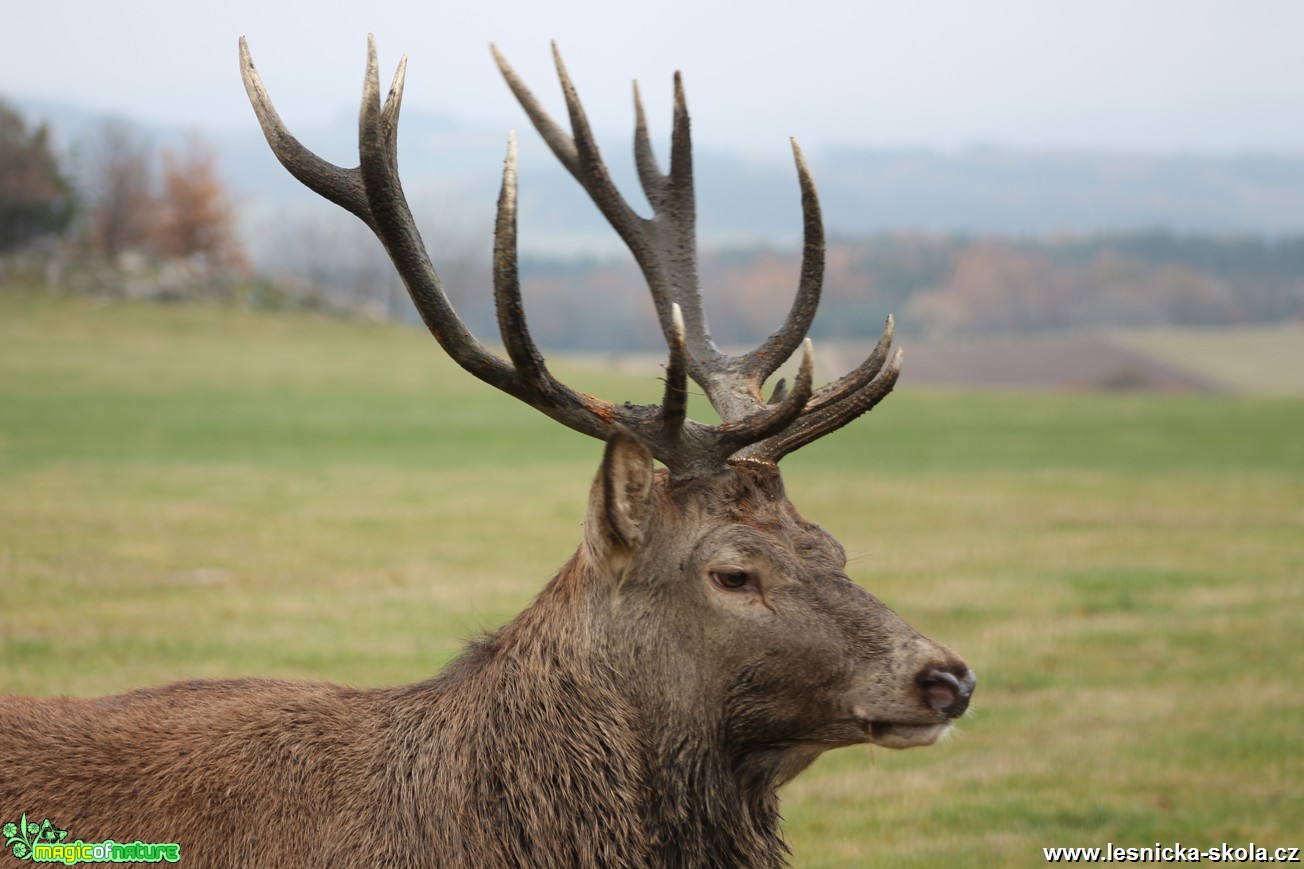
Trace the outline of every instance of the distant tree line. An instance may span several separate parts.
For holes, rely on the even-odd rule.
[[[240,242],[235,204],[217,173],[217,154],[197,136],[180,147],[157,149],[142,135],[121,121],[105,122],[71,161],[55,152],[48,128],[30,124],[0,102],[0,283],[4,282],[7,251],[46,248],[45,280],[73,290],[176,298],[217,293],[264,305],[304,304],[383,317],[415,319],[384,251],[360,224],[295,219],[272,229],[278,261],[261,264],[270,277],[253,279]],[[1156,325],[1207,326],[1280,322],[1304,318],[1304,235],[1281,238],[1192,236],[1153,231],[1085,237],[973,237],[907,233],[836,239],[828,245],[822,304],[811,335],[822,340],[865,340],[877,335],[889,311],[907,334],[970,335]],[[613,259],[525,259],[521,265],[523,292],[533,334],[544,348],[608,352],[661,349],[662,343],[643,281],[629,256]],[[722,344],[755,344],[778,326],[790,305],[801,263],[797,251],[752,248],[701,252],[699,265],[715,339]],[[496,333],[484,226],[464,226],[449,215],[427,235],[452,302],[475,333],[490,341]]]
[[[216,152],[195,135],[183,147],[158,150],[124,121],[106,121],[95,135],[80,143],[78,162],[57,153],[46,125],[30,125],[11,107],[0,101],[0,254],[38,245],[60,243],[63,255],[97,257],[110,261],[129,254],[161,260],[186,260],[209,269],[239,268],[246,265],[239,239],[233,201],[217,174]]]
[[[947,334],[976,334],[1155,325],[1204,326],[1276,322],[1304,317],[1304,236],[1278,239],[1176,235],[1155,231],[1091,237],[1037,239],[889,237],[836,244],[828,283],[832,329],[845,322],[860,299],[897,311],[903,326],[911,331]]]
[[[1304,236],[1276,239],[1237,237],[1184,237],[1158,231],[1082,238],[1020,239],[902,234],[838,240],[828,245],[822,303],[811,334],[818,340],[862,340],[876,336],[889,312],[906,333],[937,335],[981,335],[1138,326],[1218,326],[1304,320]],[[605,351],[637,346],[655,350],[660,345],[642,280],[632,262],[529,261],[522,266],[523,289],[536,337],[543,345]],[[777,327],[786,313],[797,283],[800,254],[762,248],[702,253],[699,269],[717,342],[756,343]]]

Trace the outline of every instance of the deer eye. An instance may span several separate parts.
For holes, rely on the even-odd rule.
[[[728,590],[739,590],[755,584],[753,574],[744,570],[713,570],[709,572],[710,579],[719,587]]]

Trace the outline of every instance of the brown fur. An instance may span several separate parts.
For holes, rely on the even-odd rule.
[[[942,727],[957,711],[930,708],[918,674],[936,667],[961,675],[969,671],[952,652],[923,638],[844,575],[842,548],[788,503],[776,468],[740,461],[713,477],[671,482],[634,438],[614,435],[592,491],[583,545],[529,608],[432,679],[414,685],[370,690],[256,679],[186,682],[99,699],[0,697],[0,821],[49,817],[73,839],[180,843],[182,863],[192,866],[266,865],[528,867],[780,866],[784,861],[776,789],[830,747],[878,741],[883,726]],[[714,568],[745,569],[756,576],[755,587],[731,591],[714,582]]]

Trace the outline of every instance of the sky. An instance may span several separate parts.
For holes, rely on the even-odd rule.
[[[860,146],[953,149],[990,145],[1036,150],[1098,150],[1157,153],[1304,153],[1304,8],[1298,0],[902,0],[827,0],[722,2],[663,0],[648,4],[554,0],[547,2],[372,0],[288,2],[269,0],[0,0],[6,40],[0,55],[0,96],[59,101],[144,121],[209,131],[254,124],[238,74],[237,42],[244,34],[275,103],[292,130],[356,112],[368,33],[376,34],[385,81],[403,52],[409,55],[405,110],[412,106],[505,130],[527,124],[496,72],[487,45],[494,41],[554,114],[565,114],[551,67],[549,41],[556,38],[595,128],[627,137],[632,124],[630,81],[638,78],[655,136],[668,133],[672,72],[684,73],[696,142],[772,157],[786,153],[790,135],[810,147]]]

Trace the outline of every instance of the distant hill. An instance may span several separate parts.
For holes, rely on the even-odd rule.
[[[808,154],[831,237],[904,231],[956,234],[1038,236],[1162,230],[1178,234],[1277,236],[1304,232],[1304,154],[1215,156],[1032,152],[991,147],[952,152],[844,148]],[[795,172],[789,161],[768,163],[726,152],[701,148],[695,155],[700,237],[705,247],[766,244],[794,248],[800,241],[800,207]],[[452,203],[477,215],[490,215],[497,193],[505,135],[501,130],[469,129],[438,118],[406,118],[400,155],[405,185],[415,208],[434,206],[445,212]],[[533,253],[602,252],[619,248],[617,240],[583,193],[528,130],[521,134],[521,247]],[[245,140],[232,136],[230,154],[242,160],[233,177],[266,179],[265,144],[256,135]],[[605,151],[609,168],[635,208],[646,209],[626,147]],[[304,132],[304,139],[352,158],[354,132],[352,119],[334,128]]]
[[[820,192],[830,236],[855,236],[901,230],[952,234],[1042,236],[1161,230],[1179,234],[1278,236],[1304,232],[1304,154],[1190,155],[1034,152],[991,146],[951,152],[910,149],[843,148],[807,153]],[[405,185],[419,218],[427,214],[477,227],[487,225],[496,196],[507,131],[470,125],[446,116],[410,111],[402,118],[400,154]],[[765,244],[791,248],[799,243],[800,213],[794,170],[786,159],[770,163],[719,150],[701,149],[695,155],[701,240],[704,247]],[[572,179],[556,163],[531,130],[521,130],[521,246],[529,253],[553,255],[617,251],[619,244]],[[254,242],[267,220],[283,221],[287,209],[323,208],[274,162],[252,117],[239,129],[202,131],[220,150],[224,175],[240,197]],[[308,145],[330,159],[350,166],[356,162],[356,119],[345,112],[328,124],[294,131]],[[27,114],[47,118],[63,141],[75,148],[103,118],[74,106],[17,101]],[[627,132],[603,137],[610,169],[636,208],[645,208],[629,155]],[[161,142],[180,141],[185,130],[141,128]]]
[[[1028,152],[997,148],[977,148],[956,153],[847,150],[826,155],[820,170],[833,180],[823,197],[831,226],[857,234],[901,227],[937,232],[1028,235],[1109,233],[1159,228],[1177,234],[1284,235],[1304,231],[1304,155],[1257,155],[1219,156]]]

